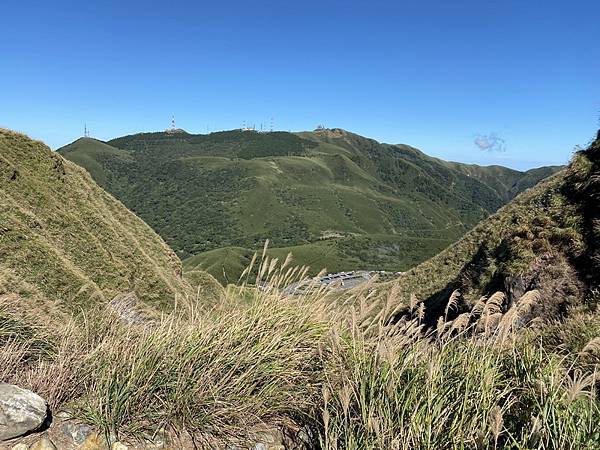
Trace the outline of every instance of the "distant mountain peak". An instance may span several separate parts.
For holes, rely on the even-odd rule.
[[[331,137],[342,137],[348,135],[353,134],[341,128],[327,128],[320,126],[319,126],[312,132],[319,134],[319,135],[323,135]]]

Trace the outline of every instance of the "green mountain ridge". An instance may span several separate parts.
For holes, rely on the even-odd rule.
[[[234,281],[239,274],[238,269],[225,264],[219,267],[208,260],[234,247],[246,255],[269,239],[274,252],[295,251],[296,263],[310,265],[314,272],[326,267],[330,270],[355,269],[405,270],[437,253],[456,240],[483,218],[494,212],[518,193],[558,170],[551,167],[525,172],[495,166],[487,167],[450,163],[431,157],[409,146],[384,144],[340,129],[324,129],[311,132],[288,133],[284,132],[263,133],[235,130],[202,135],[183,133],[143,133],[117,138],[105,143],[84,137],[58,150],[61,155],[87,169],[95,180],[153,227],[185,262],[185,268],[208,269],[223,282]]]

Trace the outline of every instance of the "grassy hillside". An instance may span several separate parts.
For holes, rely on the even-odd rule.
[[[395,324],[392,334],[383,320],[361,327],[361,320],[371,308],[373,285],[350,293],[345,305],[333,304],[323,291],[304,296],[286,296],[276,285],[286,283],[289,268],[258,259],[264,289],[230,286],[218,307],[209,311],[183,307],[141,327],[114,320],[109,311],[93,311],[84,322],[65,319],[59,324],[39,315],[15,320],[10,316],[11,300],[0,297],[0,321],[0,378],[38,392],[48,400],[53,412],[67,410],[72,418],[90,425],[102,436],[142,447],[167,446],[171,448],[292,448],[340,450],[468,449],[600,449],[597,424],[600,419],[600,403],[596,395],[598,384],[600,321],[597,313],[573,313],[561,323],[546,322],[544,327],[475,334],[457,330],[453,321],[444,323],[445,332],[432,334],[419,317]],[[64,437],[63,414],[57,414],[48,434]],[[387,299],[393,303],[399,291],[391,290]],[[538,294],[530,291],[522,297],[531,298]],[[29,443],[38,436],[27,436],[23,440]]]
[[[3,130],[0,151],[1,223],[0,318],[0,379],[37,392],[47,400],[54,418],[44,435],[65,440],[64,414],[93,427],[96,447],[110,448],[115,440],[142,447],[166,446],[176,448],[321,448],[325,450],[442,449],[600,449],[598,388],[600,363],[600,320],[596,306],[600,284],[600,137],[587,151],[578,153],[567,169],[523,194],[475,228],[465,238],[392,284],[367,284],[338,298],[316,289],[305,296],[288,296],[279,287],[305,275],[260,256],[251,285],[229,287],[211,309],[187,302],[143,325],[120,320],[110,308],[90,308],[84,320],[73,320],[69,314],[49,315],[40,307],[22,308],[23,299],[7,284],[23,278],[30,289],[60,300],[63,291],[74,292],[78,273],[95,280],[102,296],[123,282],[121,273],[103,265],[103,277],[85,262],[104,250],[122,270],[138,265],[149,280],[158,275],[142,256],[148,255],[177,281],[178,266],[159,238],[115,200],[95,186],[81,169],[62,160],[41,144]],[[139,294],[158,303],[151,293],[169,290],[160,281]],[[233,261],[246,257],[244,249],[234,248],[225,256]],[[385,295],[385,305],[373,319],[379,305],[374,299],[378,291]],[[21,439],[28,445],[40,436],[36,432]],[[442,314],[435,327],[431,327],[433,311]],[[77,313],[76,303],[70,303],[68,313]],[[476,311],[479,304],[478,323],[470,322]],[[124,262],[123,248],[133,249]],[[192,270],[197,281],[206,275]],[[476,301],[481,292],[490,296]]]
[[[172,306],[176,297],[184,295],[190,287],[182,278],[182,266],[177,257],[154,231],[109,194],[102,190],[83,169],[53,152],[41,143],[7,130],[0,130],[0,294],[19,292],[22,296],[41,298],[58,305],[64,310],[73,311],[130,290],[135,291],[140,299],[151,305],[168,308]],[[98,142],[96,157],[116,154],[122,157],[122,153]]]
[[[395,271],[408,269],[420,263],[425,256],[438,253],[453,242],[449,239],[426,238],[382,235],[357,235],[343,238],[326,239],[310,243],[286,247],[269,248],[267,252],[268,256],[284,261],[290,252],[293,256],[292,263],[310,267],[308,274],[315,274],[323,269],[332,272],[355,270],[376,270]],[[240,275],[247,266],[256,250],[240,247],[224,247],[199,254],[184,260],[184,271],[201,270],[210,273],[223,284],[236,283]]]
[[[560,317],[570,309],[582,305],[593,308],[598,300],[599,272],[598,242],[600,242],[600,226],[598,202],[600,195],[600,139],[596,139],[587,150],[576,154],[569,167],[524,193],[477,226],[463,238],[436,256],[411,270],[392,285],[400,295],[394,314],[396,318],[409,313],[412,294],[412,303],[423,302],[431,319],[436,320],[455,290],[461,293],[460,301],[452,314],[469,310],[480,298],[501,290],[507,294],[502,306],[505,311],[526,291],[539,290],[542,300],[533,314],[551,317]]]
[[[98,183],[118,198],[156,230],[182,259],[199,255],[185,266],[204,267],[223,280],[223,268],[229,279],[240,275],[234,264],[214,264],[215,250],[232,247],[256,250],[269,238],[274,249],[295,249],[297,263],[311,265],[314,272],[322,269],[315,264],[326,264],[329,270],[359,268],[404,270],[433,255],[457,239],[480,220],[504,204],[516,193],[556,170],[552,168],[524,173],[498,167],[465,166],[432,158],[408,146],[382,144],[342,130],[335,129],[296,134],[243,132],[239,130],[201,135],[182,133],[145,133],[118,138],[106,143],[91,139],[81,139],[59,150],[60,154],[88,169]]]
[[[549,166],[532,169],[525,172],[521,172],[500,166],[481,166],[469,164],[464,164],[452,162],[446,162],[448,166],[465,174],[470,177],[474,177],[493,189],[505,202],[509,201],[521,192],[535,185],[541,180],[550,176],[562,168],[558,166]]]

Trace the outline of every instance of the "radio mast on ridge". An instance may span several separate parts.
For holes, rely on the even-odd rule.
[[[172,115],[171,125],[170,128],[166,129],[165,132],[169,134],[184,133],[185,133],[185,131],[176,127],[175,115]]]

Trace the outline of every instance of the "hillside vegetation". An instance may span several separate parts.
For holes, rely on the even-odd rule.
[[[19,293],[25,298],[37,298],[59,306],[64,310],[73,311],[106,300],[126,291],[134,291],[141,300],[148,304],[167,309],[172,307],[177,296],[183,296],[190,288],[182,278],[182,267],[178,258],[152,229],[96,184],[83,169],[50,150],[47,146],[12,131],[0,130],[0,295],[7,293]]]
[[[47,399],[55,418],[67,416],[90,425],[110,443],[118,440],[151,448],[157,437],[176,448],[255,448],[255,436],[267,428],[279,430],[286,449],[360,450],[458,449],[600,449],[600,402],[598,398],[600,359],[600,316],[597,309],[600,266],[600,214],[597,207],[600,192],[600,135],[587,151],[576,154],[568,168],[510,202],[447,250],[389,284],[367,283],[340,296],[316,288],[304,296],[289,296],[280,288],[306,276],[306,272],[263,253],[250,259],[240,286],[229,286],[215,304],[207,305],[191,294],[169,311],[142,323],[129,322],[107,304],[90,308],[84,320],[66,315],[47,314],[39,308],[21,308],[22,299],[13,293],[0,295],[0,379],[37,391]],[[2,199],[3,214],[26,205],[38,212],[40,225],[22,232],[20,239],[1,240],[3,256],[47,247],[34,230],[50,230],[51,219],[65,214],[60,202],[51,203],[49,208],[33,200],[49,197],[43,187],[62,183],[61,177],[89,181],[78,168],[67,163],[60,169],[61,158],[42,145],[6,131],[2,156],[12,153],[16,157],[1,159],[2,192],[25,192],[15,204],[6,194]],[[109,195],[92,188],[93,195],[79,195],[77,206],[84,211],[98,207],[97,195],[119,206]],[[157,260],[170,260],[162,242],[154,237],[139,248],[157,251]],[[24,274],[40,284],[31,274],[37,260],[29,257],[21,267]],[[30,189],[16,189],[11,183],[26,175]],[[69,272],[44,272],[70,284]],[[44,258],[59,268],[70,267],[69,261]],[[83,242],[64,237],[64,242],[97,243],[93,232]],[[106,274],[118,284],[120,279],[109,267]],[[148,230],[133,214],[127,215],[144,230]],[[241,252],[236,249],[229,256],[233,262]],[[30,236],[36,237],[36,247],[29,247]]]
[[[310,265],[314,273],[326,266],[329,270],[358,269],[405,270],[435,254],[457,239],[480,220],[496,210],[518,193],[554,172],[557,168],[544,168],[524,173],[501,167],[483,167],[440,161],[408,146],[384,144],[338,129],[294,134],[282,132],[267,133],[247,132],[238,130],[201,135],[182,133],[145,133],[118,138],[105,143],[85,137],[59,150],[61,155],[85,167],[98,183],[118,198],[156,230],[182,259],[193,257],[185,267],[208,270],[223,282],[236,280],[241,273],[235,264],[214,264],[216,250],[224,254],[234,250],[249,255],[268,238],[278,255],[293,248],[297,264]]]
[[[593,309],[599,299],[599,257],[600,227],[598,201],[600,194],[600,140],[596,139],[587,150],[576,153],[569,167],[524,193],[477,226],[456,243],[431,259],[409,271],[388,287],[399,292],[401,300],[396,306],[391,318],[395,320],[410,313],[415,304],[423,303],[430,319],[435,321],[453,292],[460,292],[460,299],[451,312],[455,316],[470,310],[482,297],[501,291],[506,293],[502,306],[503,311],[509,309],[526,291],[535,290],[540,293],[541,300],[531,313],[532,316],[561,317],[574,308],[584,305]]]

